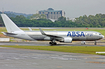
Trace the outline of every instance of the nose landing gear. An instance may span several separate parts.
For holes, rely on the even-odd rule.
[[[97,45],[97,41],[95,41],[94,45]]]

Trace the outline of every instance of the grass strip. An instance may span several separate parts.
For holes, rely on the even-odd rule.
[[[1,47],[10,47],[14,48],[27,49],[37,50],[41,50],[54,51],[64,52],[75,53],[89,54],[96,54],[96,52],[105,52],[105,47],[103,46],[19,46],[15,45],[17,46],[13,46],[7,45],[9,46],[5,45],[2,45],[4,46],[0,46]],[[105,54],[101,54],[101,55],[105,55]]]

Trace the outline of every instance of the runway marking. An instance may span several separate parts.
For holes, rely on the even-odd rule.
[[[6,47],[0,47],[1,48],[8,48]]]
[[[91,61],[90,62],[86,62],[86,63],[90,63],[101,64],[105,64],[105,62],[101,62]]]
[[[57,66],[57,68],[62,68],[62,66]]]
[[[18,46],[20,45],[16,44],[14,45]]]

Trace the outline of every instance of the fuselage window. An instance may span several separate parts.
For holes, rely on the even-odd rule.
[[[99,35],[101,35],[100,33]]]

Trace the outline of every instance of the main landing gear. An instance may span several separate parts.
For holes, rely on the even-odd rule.
[[[53,41],[49,42],[50,45],[55,45],[58,44],[54,41],[56,40],[51,40]]]
[[[49,42],[50,45],[56,45],[58,43],[54,42]]]

